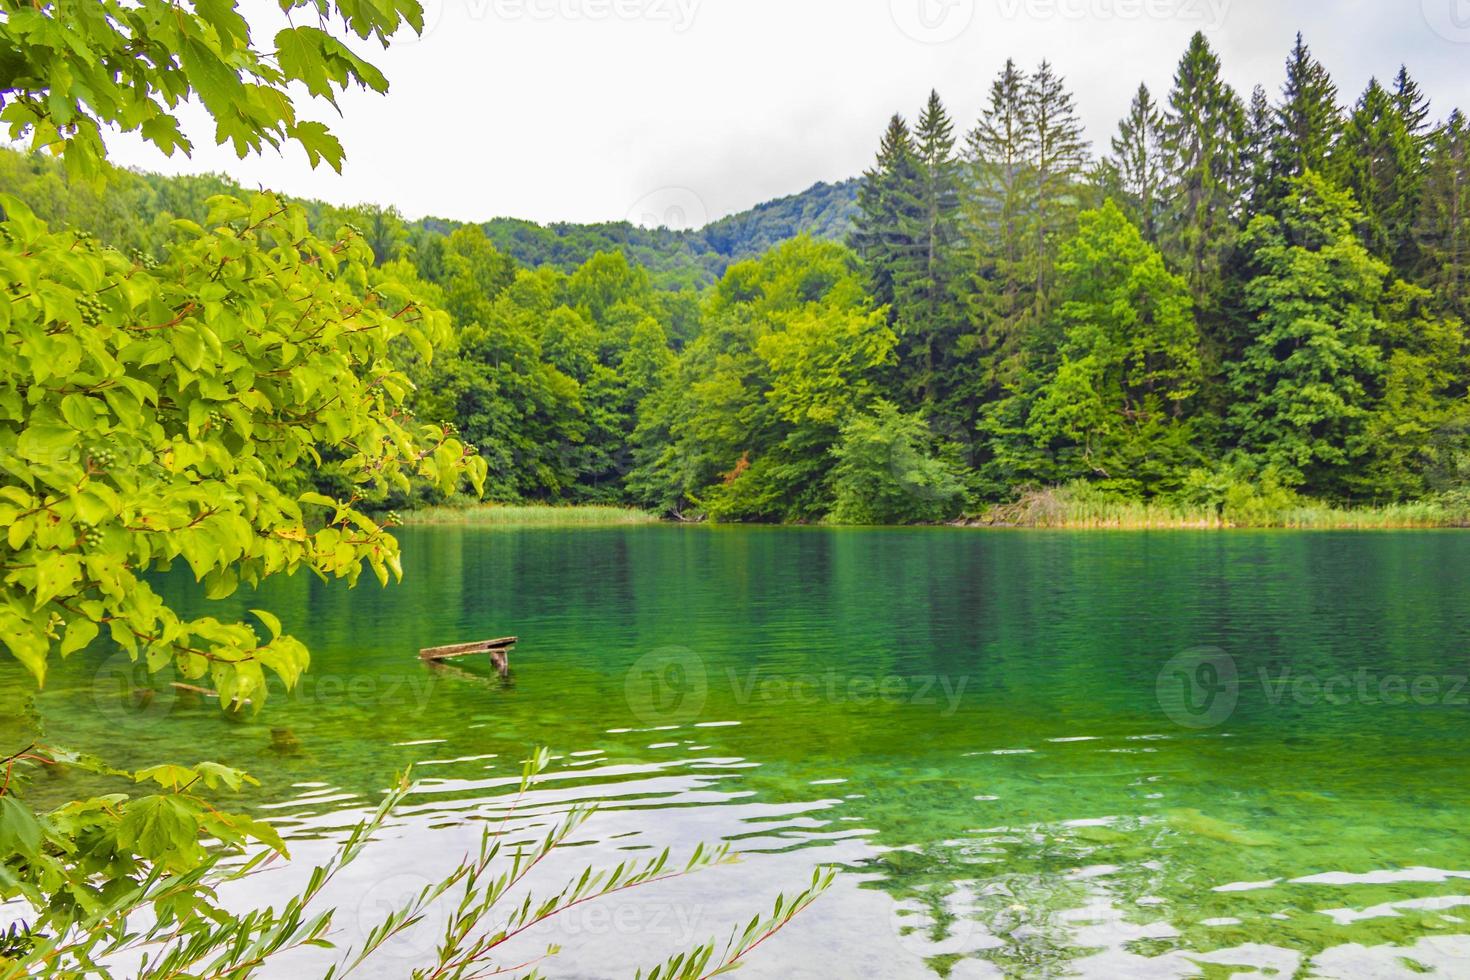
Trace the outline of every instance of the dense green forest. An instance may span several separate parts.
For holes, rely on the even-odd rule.
[[[1404,68],[1386,83],[1373,79],[1350,106],[1299,36],[1277,91],[1234,92],[1202,33],[1180,60],[1171,90],[1158,96],[1143,86],[1101,154],[1094,153],[1065,80],[1048,62],[1030,71],[1008,62],[993,81],[982,117],[963,129],[934,93],[911,121],[895,115],[863,180],[824,186],[691,233],[606,226],[405,222],[392,209],[307,206],[314,228],[354,225],[372,247],[381,271],[450,312],[456,342],[410,367],[420,419],[451,422],[486,458],[494,500],[625,503],[723,521],[938,522],[1046,485],[1215,510],[1302,499],[1361,505],[1464,495],[1470,485],[1467,323],[1470,307],[1470,131],[1461,111],[1437,112]],[[225,181],[121,174],[102,192],[71,184],[49,164],[8,153],[2,182],[49,220],[85,228],[120,248],[154,253]],[[398,507],[434,498],[429,491],[380,503]]]
[[[521,219],[498,218],[476,225],[494,246],[525,267],[551,266],[569,274],[601,252],[619,252],[648,270],[660,289],[705,288],[716,282],[734,262],[759,256],[776,245],[801,234],[843,242],[851,232],[860,180],[856,178],[836,184],[819,183],[799,194],[768,202],[694,230],[640,227],[625,221],[594,224],[557,223],[545,226]],[[210,198],[216,195],[247,196],[252,190],[223,175],[172,177],[123,169],[112,171],[103,187],[70,183],[59,161],[0,148],[0,186],[26,201],[40,217],[55,225],[73,224],[122,249],[160,256],[175,218],[205,222]],[[435,241],[471,224],[431,217],[409,222],[393,207],[370,204],[341,208],[317,200],[293,199],[306,213],[313,229],[334,234],[345,221],[367,238],[382,261],[407,253],[418,254],[442,247]]]

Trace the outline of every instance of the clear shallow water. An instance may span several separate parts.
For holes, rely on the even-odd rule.
[[[654,528],[553,531],[426,529],[404,533],[406,583],[351,591],[300,577],[226,605],[271,607],[315,652],[303,691],[275,698],[258,718],[228,721],[212,705],[166,690],[140,708],[120,663],[69,663],[36,701],[50,741],[101,751],[120,764],[217,757],[259,775],[267,808],[303,865],[376,800],[394,772],[412,763],[422,788],[332,896],[343,908],[340,940],[465,852],[488,820],[500,820],[527,748],[544,743],[560,754],[548,781],[511,819],[514,832],[529,837],[573,801],[600,800],[603,809],[539,881],[549,892],[579,868],[724,838],[749,855],[742,864],[578,912],[535,937],[565,950],[542,968],[551,976],[618,977],[745,920],[822,863],[844,870],[831,894],[763,949],[744,974],[757,977],[1094,976],[1470,976],[1470,684],[1470,537],[1462,534],[1105,534]],[[503,685],[481,664],[436,671],[416,662],[419,647],[516,633],[513,684]],[[425,929],[378,961],[376,976],[396,977],[434,937]],[[254,880],[240,899],[277,899],[291,872]],[[7,665],[0,686],[18,691],[21,678]]]

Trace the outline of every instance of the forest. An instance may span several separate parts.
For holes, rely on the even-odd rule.
[[[1430,500],[1464,503],[1470,491],[1470,348],[1470,129],[1462,112],[1435,108],[1405,67],[1348,101],[1299,35],[1276,91],[1235,92],[1203,33],[1185,51],[1167,94],[1140,87],[1117,131],[1096,151],[1079,121],[1076,98],[1056,66],[1007,63],[993,80],[982,116],[968,125],[951,117],[936,91],[912,118],[894,115],[862,180],[826,186],[692,232],[601,226],[406,221],[391,208],[304,204],[313,229],[327,237],[348,226],[371,246],[377,272],[450,314],[453,339],[428,356],[406,354],[416,418],[448,424],[486,460],[488,496],[495,501],[629,504],[688,519],[761,522],[922,523],[949,521],[1042,488],[1236,514],[1298,500],[1355,507]],[[178,233],[178,220],[203,221],[212,196],[236,191],[221,177],[167,178],[116,171],[101,191],[37,157],[2,155],[3,185],[49,222],[72,224],[133,255],[157,255]],[[366,503],[386,510],[442,501],[442,489],[415,486]],[[329,494],[343,489],[330,459],[299,476]]]

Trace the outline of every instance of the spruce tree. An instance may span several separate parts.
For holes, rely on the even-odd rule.
[[[1337,101],[1337,89],[1325,67],[1313,55],[1299,32],[1287,63],[1287,77],[1283,90],[1283,98],[1276,110],[1276,141],[1273,154],[1279,194],[1285,191],[1285,181],[1310,171],[1323,172],[1327,168],[1342,127],[1341,111]]]
[[[1203,33],[1196,33],[1176,72],[1164,126],[1165,167],[1170,179],[1166,193],[1161,240],[1166,254],[1182,269],[1197,303],[1208,310],[1221,287],[1222,269],[1237,234],[1233,214],[1239,191],[1246,126],[1245,110],[1236,92],[1223,80],[1220,63]]]
[[[1027,132],[1030,126],[1025,77],[1013,60],[1008,60],[991,87],[988,104],[966,141],[965,162],[967,170],[963,203],[966,240],[964,262],[972,278],[966,289],[966,315],[973,325],[976,342],[976,400],[988,400],[998,393],[1030,312],[1030,286],[1035,277],[1026,220],[1035,198],[1034,171],[1027,154]]]
[[[912,231],[922,207],[918,194],[922,183],[920,163],[909,128],[902,116],[894,114],[882,139],[875,165],[864,174],[850,243],[863,261],[872,295],[876,303],[890,307],[890,320],[897,316],[898,285],[912,279],[916,253],[915,243],[904,236]]]
[[[919,168],[918,201],[922,208],[915,214],[908,214],[913,226],[902,230],[904,240],[915,242],[916,254],[905,270],[913,274],[904,281],[895,283],[896,326],[904,345],[902,360],[910,366],[910,385],[919,401],[932,408],[943,386],[937,377],[948,355],[960,318],[956,310],[955,284],[960,192],[959,163],[955,156],[955,128],[936,91],[931,93],[913,136]]]
[[[1419,252],[1418,280],[1435,295],[1443,308],[1470,322],[1470,123],[1462,112],[1457,109],[1431,139],[1416,235]]]
[[[1404,119],[1410,134],[1416,137],[1421,137],[1426,133],[1430,116],[1430,102],[1408,72],[1406,66],[1401,66],[1394,83],[1394,99],[1400,114]]]
[[[1242,150],[1242,177],[1239,207],[1243,215],[1249,216],[1263,209],[1266,204],[1271,177],[1272,148],[1275,142],[1275,115],[1265,88],[1257,84],[1254,89],[1246,113],[1245,135]],[[1248,223],[1247,217],[1242,223]]]
[[[1352,192],[1367,221],[1361,230],[1364,241],[1375,255],[1391,262],[1397,268],[1405,268],[1412,253],[1412,231],[1417,215],[1421,176],[1421,153],[1399,100],[1373,78],[1347,122],[1329,172],[1336,183]]]
[[[1072,231],[1080,204],[1079,195],[1088,164],[1088,145],[1072,94],[1066,87],[1064,78],[1056,73],[1048,61],[1043,61],[1028,81],[1025,96],[1028,123],[1024,143],[1034,174],[1034,199],[1028,216],[1029,230],[1035,257],[1034,303],[1038,316],[1044,316],[1049,307],[1056,250],[1061,240]]]
[[[1111,141],[1112,155],[1104,159],[1101,168],[1101,189],[1106,196],[1113,198],[1124,212],[1141,230],[1146,240],[1153,244],[1158,242],[1160,191],[1164,179],[1163,160],[1163,115],[1146,85],[1141,84],[1132,102],[1128,116],[1120,123],[1118,134]]]

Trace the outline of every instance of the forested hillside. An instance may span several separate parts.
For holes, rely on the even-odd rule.
[[[495,218],[479,226],[495,247],[527,267],[550,266],[569,273],[600,252],[620,252],[649,271],[662,288],[703,287],[713,284],[734,261],[755,257],[780,243],[802,234],[841,242],[850,234],[860,180],[853,179],[836,184],[819,183],[802,193],[766,203],[692,231],[640,227],[625,221],[593,224],[557,223],[545,225],[513,218]],[[172,217],[204,222],[209,197],[218,194],[243,195],[250,191],[224,176],[172,177],[125,170],[114,171],[104,189],[69,186],[59,163],[0,148],[0,186],[30,202],[40,217],[53,223],[73,223],[120,247],[155,252],[165,239],[164,228]],[[435,218],[407,221],[391,205],[369,204],[345,208],[314,200],[300,200],[314,227],[330,234],[345,220],[361,230],[382,257],[391,257],[407,246],[423,250],[431,239],[446,236],[471,223]]]
[[[1461,111],[1432,105],[1405,69],[1348,102],[1300,37],[1289,53],[1284,81],[1236,93],[1202,33],[1183,55],[1168,93],[1141,88],[1116,132],[1095,145],[1081,129],[1074,95],[1056,66],[1002,66],[979,120],[954,121],[935,92],[912,118],[895,115],[863,180],[822,186],[691,233],[498,221],[484,226],[402,222],[391,209],[310,207],[313,225],[354,224],[371,245],[385,274],[432,298],[454,318],[456,343],[413,365],[419,417],[453,422],[485,454],[496,499],[619,502],[723,520],[883,522],[939,521],[1039,486],[1069,486],[1091,494],[1238,513],[1310,498],[1349,505],[1465,496],[1469,476],[1470,130]],[[171,217],[197,215],[223,182],[124,175],[104,194],[69,185],[43,164],[6,154],[4,182],[45,216],[84,226],[118,247],[148,253],[174,233]]]

